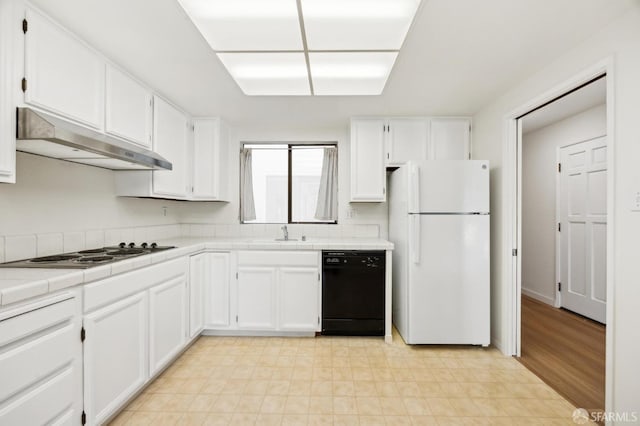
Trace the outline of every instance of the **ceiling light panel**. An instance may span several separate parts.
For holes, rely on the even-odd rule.
[[[219,58],[242,90],[247,95],[271,95],[275,96],[284,95],[311,95],[304,53],[217,53]]]
[[[311,73],[315,95],[378,95],[382,93],[397,56],[397,52],[354,52],[318,53],[310,52],[309,57]]]
[[[307,41],[309,50],[400,50],[421,0],[301,0]]]
[[[303,46],[296,0],[179,0],[180,4],[207,41],[215,51],[253,51],[276,50],[302,50]]]

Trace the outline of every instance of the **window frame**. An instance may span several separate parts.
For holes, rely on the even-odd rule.
[[[328,147],[333,146],[338,151],[338,145],[337,141],[327,142],[281,142],[277,141],[261,142],[253,142],[247,141],[241,143],[241,150],[246,148],[249,144],[251,146],[262,145],[266,146],[271,145],[287,145],[287,193],[287,223],[277,222],[258,222],[260,223],[245,222],[240,213],[240,223],[249,225],[254,224],[260,224],[287,225],[291,224],[312,225],[334,225],[338,224],[338,219],[331,221],[292,221],[292,191],[293,187],[292,176],[292,170],[293,166],[292,159],[293,147]],[[239,193],[239,199],[241,204],[242,193]],[[241,164],[240,175],[243,172]],[[339,151],[336,152],[339,158]]]

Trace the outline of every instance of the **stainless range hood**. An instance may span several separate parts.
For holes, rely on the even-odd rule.
[[[135,145],[74,124],[30,108],[17,108],[17,138],[16,149],[20,151],[113,170],[172,170],[172,164],[158,154]]]

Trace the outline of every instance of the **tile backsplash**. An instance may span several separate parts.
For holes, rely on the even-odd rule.
[[[0,236],[0,263],[79,250],[115,245],[121,242],[133,242],[140,243],[182,236],[189,237],[212,237],[223,238],[227,237],[262,238],[281,238],[283,234],[280,224],[208,224],[187,223],[181,224],[108,229],[38,234]],[[303,236],[310,238],[380,238],[380,226],[376,224],[336,225],[291,224],[287,225],[290,239],[299,239]]]

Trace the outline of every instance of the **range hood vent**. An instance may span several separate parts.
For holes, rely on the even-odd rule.
[[[20,151],[113,170],[172,170],[172,164],[158,154],[135,145],[77,125],[29,108],[17,108],[17,138],[16,149]]]

